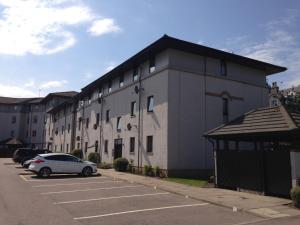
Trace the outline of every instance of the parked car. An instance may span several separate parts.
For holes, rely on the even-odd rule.
[[[13,155],[13,161],[19,163],[23,164],[26,161],[33,158],[39,154],[47,153],[51,152],[48,150],[42,149],[44,150],[38,149],[24,148],[20,148],[16,150]]]
[[[84,161],[74,156],[69,154],[59,153],[49,153],[47,154],[40,154],[34,158],[32,162],[30,163],[29,170],[35,173],[44,178],[48,177],[52,174],[80,174],[84,176],[89,176],[97,172],[97,166],[94,162]]]
[[[30,163],[35,159],[28,159],[30,160],[27,160],[21,165],[25,168],[29,168]]]

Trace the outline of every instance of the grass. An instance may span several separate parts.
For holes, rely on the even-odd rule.
[[[187,185],[191,186],[202,187],[207,184],[207,180],[196,179],[184,178],[168,177],[169,178],[164,178],[164,180],[178,183]]]

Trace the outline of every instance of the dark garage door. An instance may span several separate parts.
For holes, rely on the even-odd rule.
[[[291,184],[290,159],[288,151],[272,151],[268,150],[262,151],[233,151],[219,150],[217,153],[217,185],[224,188],[235,189],[239,188],[261,192],[264,192],[269,195],[288,197],[290,192]]]

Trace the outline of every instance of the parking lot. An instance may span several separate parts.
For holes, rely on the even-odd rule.
[[[214,224],[223,225],[231,224],[234,225],[251,224],[265,219],[253,215],[242,212],[235,212],[231,209],[218,206],[205,202],[192,199],[187,196],[183,196],[160,190],[155,187],[151,187],[99,175],[85,178],[79,176],[67,175],[53,175],[48,179],[41,179],[20,167],[19,165],[11,163],[10,159],[0,160],[1,184],[7,184],[0,187],[0,194],[3,204],[7,205],[2,208],[9,214],[13,212],[15,217],[20,216],[17,224],[38,224],[43,218],[50,224],[103,224],[107,225],[138,224],[193,224],[210,225]],[[29,220],[34,210],[38,210],[37,216],[34,216],[34,221]],[[16,193],[22,197],[18,198],[20,202],[11,203],[6,201],[16,201]],[[14,220],[7,215],[6,215],[6,220]],[[27,216],[22,210],[29,210]],[[14,185],[17,187],[9,187],[8,184]],[[15,195],[10,199],[9,194]],[[17,209],[10,209],[13,205]],[[7,224],[2,222],[0,218],[0,224]]]

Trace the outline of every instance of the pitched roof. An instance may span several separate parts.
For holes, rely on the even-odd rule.
[[[43,98],[18,98],[4,97],[0,97],[0,104],[24,104],[30,102],[35,103],[41,100]]]
[[[216,137],[237,136],[258,134],[262,134],[283,132],[300,131],[300,112],[288,112],[284,106],[278,106],[276,107],[261,108],[253,110],[230,122],[207,132],[204,136],[211,137]]]
[[[72,98],[74,97],[79,93],[75,91],[69,91],[67,92],[60,92],[50,93],[45,97],[43,97],[45,98],[41,101],[44,102],[53,97],[54,96],[62,97],[67,98]]]
[[[116,67],[93,82],[81,89],[83,94],[87,93],[91,89],[98,86],[102,81],[114,78],[127,70],[131,69],[136,66],[160,52],[166,49],[170,48],[196,54],[208,56],[208,57],[219,58],[262,70],[265,70],[268,75],[285,71],[287,68],[256,60],[242,56],[227,52],[216,49],[193,43],[174,38],[166,35],[165,35],[159,39],[148,46],[124,62]]]

